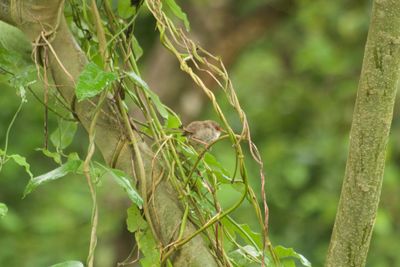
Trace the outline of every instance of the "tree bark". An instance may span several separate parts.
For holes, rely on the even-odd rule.
[[[375,0],[372,9],[372,17],[365,52],[351,129],[349,152],[341,195],[325,266],[330,267],[340,267],[361,266],[365,265],[380,196],[384,170],[386,148],[393,114],[393,110],[400,72],[400,0]]]
[[[59,0],[15,1],[0,0],[0,19],[20,29],[30,41],[34,41],[43,30],[55,32],[49,37],[54,53],[49,53],[49,65],[53,78],[58,90],[62,96],[75,112],[82,126],[88,131],[90,126],[93,113],[96,107],[96,100],[78,102],[74,101],[75,90],[74,86],[80,73],[87,62],[86,58],[68,28],[62,12],[63,1]],[[105,102],[96,125],[95,142],[106,163],[112,167],[120,169],[135,178],[132,166],[136,159],[123,128],[117,120],[111,116],[112,112],[109,105]],[[164,175],[162,181],[155,187],[154,198],[149,208],[157,234],[164,247],[178,236],[175,230],[180,224],[183,217],[183,211],[175,191],[167,181],[168,177]],[[208,266],[219,266],[201,236],[197,236],[177,251],[172,257],[173,266],[197,266],[201,267]],[[152,175],[152,165],[153,153],[143,141],[139,144],[146,171],[147,188],[151,188],[153,175],[159,180],[161,172]],[[196,230],[192,223],[188,222],[183,236],[188,236]],[[113,164],[113,154],[122,145],[122,149],[117,161]]]

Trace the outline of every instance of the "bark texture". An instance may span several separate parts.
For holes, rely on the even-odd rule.
[[[49,37],[57,59],[53,53],[49,54],[49,66],[54,80],[60,93],[75,112],[85,130],[89,129],[96,104],[96,100],[78,102],[74,103],[74,85],[87,60],[68,28],[62,13],[63,1],[50,0],[24,1],[14,1],[0,0],[0,19],[17,27],[25,34],[29,41],[33,41],[44,31],[50,32],[55,31]],[[136,156],[130,146],[123,128],[117,120],[112,116],[113,112],[109,104],[105,102],[96,125],[95,143],[107,164],[115,163],[114,167],[120,169],[134,177],[133,168]],[[164,246],[178,237],[175,230],[180,225],[183,215],[183,211],[175,191],[167,181],[168,177],[159,170],[153,177],[156,179],[163,178],[156,188],[154,194],[154,202],[150,201],[150,212],[156,232]],[[191,267],[218,266],[207,245],[200,236],[197,236],[176,252],[172,257],[174,266]],[[146,166],[146,178],[149,189],[152,184],[152,171],[151,162],[153,158],[153,153],[144,142],[139,143],[143,160]],[[196,230],[194,225],[188,221],[184,236],[188,236]],[[122,145],[121,152],[117,160],[113,159],[114,151],[119,150]]]
[[[341,195],[326,262],[326,267],[343,267],[364,266],[366,262],[370,241],[378,207],[384,171],[386,150],[393,113],[395,98],[399,80],[400,68],[400,0],[375,0],[373,4],[371,21],[365,51],[361,76],[358,89],[350,136],[350,147]]]

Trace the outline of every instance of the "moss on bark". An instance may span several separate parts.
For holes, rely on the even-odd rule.
[[[395,98],[399,79],[400,61],[400,1],[392,0],[376,0],[373,5],[371,22],[366,45],[361,76],[359,83],[350,136],[350,145],[344,180],[335,223],[328,252],[326,267],[337,267],[364,266],[366,262],[370,241],[378,207],[384,171],[386,150],[393,113]]]

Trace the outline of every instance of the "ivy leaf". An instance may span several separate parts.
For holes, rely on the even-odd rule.
[[[7,213],[8,212],[8,208],[6,204],[0,202],[0,218],[4,217]]]
[[[70,145],[73,140],[75,133],[77,129],[77,122],[73,122],[64,120],[60,120],[59,123],[58,128],[51,134],[50,139],[54,146],[60,149],[64,149]]]
[[[128,196],[134,204],[135,204],[140,208],[141,208],[143,204],[143,200],[141,197],[133,187],[130,182],[130,178],[127,177],[129,176],[122,171],[117,169],[112,169],[107,167],[100,164],[99,165],[101,166],[113,177],[117,184],[123,188],[128,195]]]
[[[83,263],[82,263],[78,261],[67,261],[65,262],[59,263],[49,266],[50,267],[84,267]]]
[[[26,187],[24,193],[23,198],[34,190],[35,188],[44,183],[58,179],[63,177],[70,173],[76,173],[79,169],[83,161],[79,160],[69,159],[66,163],[55,169],[49,172],[39,176],[32,178]]]
[[[165,0],[165,2],[171,10],[175,16],[182,20],[184,24],[187,31],[191,30],[190,29],[190,25],[187,16],[182,10],[179,5],[174,1],[176,0]]]
[[[136,85],[143,89],[147,95],[152,101],[156,107],[161,116],[165,119],[169,118],[168,117],[168,113],[166,109],[162,103],[161,102],[157,94],[156,94],[152,91],[150,89],[146,82],[141,79],[135,72],[125,72],[125,74],[129,76],[133,81]]]
[[[131,207],[127,209],[127,220],[126,220],[128,232],[129,231],[133,233],[139,230],[144,230],[147,228],[147,224],[145,220],[143,219],[137,206],[133,205]]]
[[[114,81],[118,79],[118,77],[115,73],[107,72],[103,70],[93,62],[89,62],[85,67],[79,76],[76,88],[76,95],[79,101],[95,96],[99,94],[109,85]]]
[[[276,246],[274,249],[274,251],[279,258],[283,261],[287,260],[290,261],[294,259],[299,259],[303,266],[310,267],[312,266],[310,262],[302,255],[296,252],[295,252],[293,248],[288,248],[281,246]]]

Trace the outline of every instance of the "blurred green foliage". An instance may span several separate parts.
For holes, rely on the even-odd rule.
[[[265,37],[248,47],[236,62],[231,71],[233,80],[249,119],[255,143],[259,146],[266,166],[268,201],[270,209],[270,222],[272,242],[292,247],[307,257],[316,266],[322,266],[329,242],[344,173],[351,119],[368,28],[370,3],[339,1],[297,1],[292,14]],[[396,105],[380,207],[372,240],[367,266],[387,267],[400,265],[400,258],[396,253],[400,248],[399,210],[399,154],[399,105]],[[235,214],[244,221],[250,216],[244,207]],[[254,167],[253,177],[257,178],[257,171]]]
[[[267,177],[267,197],[270,209],[270,235],[273,243],[295,248],[312,262],[314,266],[322,266],[328,245],[345,168],[350,125],[369,21],[370,1],[347,1],[299,0],[286,7],[288,15],[282,18],[278,25],[245,49],[236,60],[230,71],[242,105],[248,116],[254,140],[263,156]],[[0,201],[8,205],[8,213],[0,221],[0,266],[48,266],[55,263],[73,259],[82,261],[86,258],[89,241],[91,201],[86,182],[82,176],[70,176],[39,188],[25,199],[21,198],[29,177],[20,166],[10,162],[5,165],[0,174]],[[400,266],[400,167],[398,163],[400,159],[400,135],[399,104],[395,108],[391,140],[388,147],[386,170],[380,206],[372,240],[367,266],[372,267]],[[106,179],[101,179],[99,188],[100,208],[99,243],[97,253],[98,266],[113,266],[116,257],[127,256],[130,248],[121,249],[118,244],[124,241],[126,210],[129,204],[120,188]],[[28,93],[28,100],[11,132],[9,152],[26,156],[35,177],[56,167],[51,160],[35,149],[43,146],[43,107]],[[7,78],[2,74],[0,78],[0,148],[3,147],[6,129],[20,102],[15,90],[6,84]],[[212,151],[227,169],[232,169],[235,161],[230,156],[230,148],[218,144]],[[244,5],[239,1],[232,1],[233,12],[237,12],[238,16],[248,13],[262,5],[261,1],[249,1]],[[79,130],[70,150],[79,152],[84,155],[87,142],[83,129]],[[257,220],[244,205],[233,214],[240,223],[250,223],[249,218]],[[224,205],[232,205],[237,194],[228,189],[218,194]],[[154,34],[140,40],[146,58],[146,48],[158,41]],[[260,192],[257,168],[255,164],[250,171],[253,186]],[[51,132],[56,129],[57,122],[55,116],[51,116],[49,124]],[[151,33],[154,26],[150,24],[137,31]],[[207,9],[208,1],[201,1],[202,8]],[[205,111],[204,117],[212,117],[212,111]],[[150,20],[145,14],[143,21]]]

